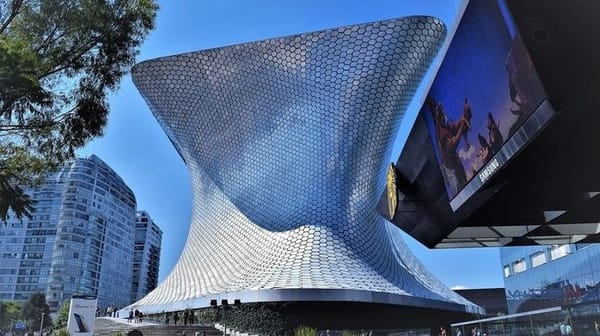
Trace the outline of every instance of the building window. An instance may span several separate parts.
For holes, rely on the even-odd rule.
[[[546,263],[547,261],[545,251],[540,251],[531,255],[531,264],[532,268]]]
[[[513,269],[515,274],[523,272],[526,270],[526,264],[524,259],[523,259],[516,261],[513,265]]]
[[[508,277],[511,276],[511,270],[509,265],[506,265],[503,267],[504,277]]]
[[[555,260],[559,258],[563,257],[569,254],[570,252],[570,246],[566,244],[564,245],[554,245],[552,246],[550,251],[551,255],[551,260]]]

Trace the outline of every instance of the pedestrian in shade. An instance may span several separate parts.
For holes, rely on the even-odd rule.
[[[188,324],[189,314],[189,313],[186,309],[183,314],[183,324],[186,325]]]

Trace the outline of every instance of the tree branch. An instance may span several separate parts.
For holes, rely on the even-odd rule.
[[[48,35],[40,45],[36,48],[35,52],[41,54],[43,50],[61,38],[66,35],[66,31],[64,31],[56,36],[55,35],[60,26],[56,25],[55,25],[51,32]]]
[[[7,20],[3,23],[1,28],[0,29],[0,34],[3,34],[10,24],[18,14],[21,7],[24,2],[24,0],[13,0],[12,3],[11,9],[11,13]]]
[[[18,124],[0,125],[0,132],[9,132],[27,130],[38,129],[41,125],[42,127],[49,126],[56,123],[52,122],[51,123],[45,124],[37,124],[39,125],[32,124],[28,124],[24,125]]]
[[[82,56],[93,48],[96,42],[92,41],[78,49],[79,53],[75,55],[66,55],[63,60],[57,63],[57,67],[56,67],[49,71],[45,73],[38,76],[38,81],[51,75],[67,69],[71,67],[73,61],[81,58]]]
[[[47,127],[53,127],[61,123],[71,114],[75,111],[75,107],[68,110],[59,114],[48,120],[40,121],[35,121],[27,123],[13,124],[0,124],[0,132],[4,132],[6,134],[0,134],[0,136],[7,136],[14,135],[18,133],[42,128]]]

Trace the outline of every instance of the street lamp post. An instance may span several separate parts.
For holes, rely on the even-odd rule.
[[[42,312],[41,314],[41,318],[40,327],[39,336],[42,336],[42,332],[44,320],[45,312]]]

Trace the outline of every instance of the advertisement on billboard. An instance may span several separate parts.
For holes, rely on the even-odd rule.
[[[499,0],[470,1],[421,111],[425,117],[450,201],[477,175],[486,175],[482,183],[504,164],[493,157],[546,98],[543,88],[531,60],[503,1]]]
[[[67,324],[67,328],[70,334],[84,336],[92,336],[95,322],[95,314],[97,305],[97,301],[96,297],[90,296],[74,296],[71,298],[69,314]]]

